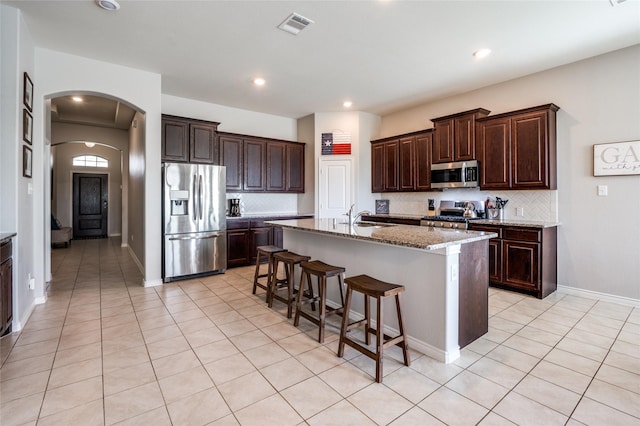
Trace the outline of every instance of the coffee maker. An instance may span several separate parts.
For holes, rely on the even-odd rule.
[[[228,216],[231,217],[237,217],[241,216],[240,201],[240,199],[235,198],[233,199],[229,199]]]

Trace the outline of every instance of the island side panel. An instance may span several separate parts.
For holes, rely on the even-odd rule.
[[[486,333],[488,329],[488,295],[489,273],[488,263],[489,251],[488,239],[461,245],[460,262],[459,293],[459,342],[460,348],[464,347]]]
[[[451,273],[453,263],[457,266],[459,246],[450,247],[445,250],[429,251],[298,230],[284,228],[284,247],[297,253],[311,256],[313,260],[319,260],[333,265],[346,267],[345,277],[366,274],[384,281],[404,285],[406,290],[402,296],[404,321],[406,330],[409,337],[410,347],[443,362],[451,362],[459,357],[458,334],[458,283],[456,274]],[[385,326],[391,334],[398,331],[395,305],[392,299],[388,299],[384,304]],[[352,303],[352,310],[356,316],[363,313],[363,297],[356,293]],[[334,304],[340,300],[337,286],[329,285],[327,297]]]

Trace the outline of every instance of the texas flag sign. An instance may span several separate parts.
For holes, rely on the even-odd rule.
[[[322,149],[321,151],[322,155],[351,155],[351,133],[322,133]]]

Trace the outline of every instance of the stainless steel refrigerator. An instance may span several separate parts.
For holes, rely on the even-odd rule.
[[[167,282],[189,276],[224,272],[227,265],[226,248],[226,170],[224,166],[201,165],[176,163],[164,163],[162,168],[163,190],[163,281]]]

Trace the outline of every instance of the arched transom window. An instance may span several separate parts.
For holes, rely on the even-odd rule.
[[[73,158],[73,166],[90,167],[108,168],[108,160],[102,157],[93,155],[80,155],[82,156],[77,156]]]

